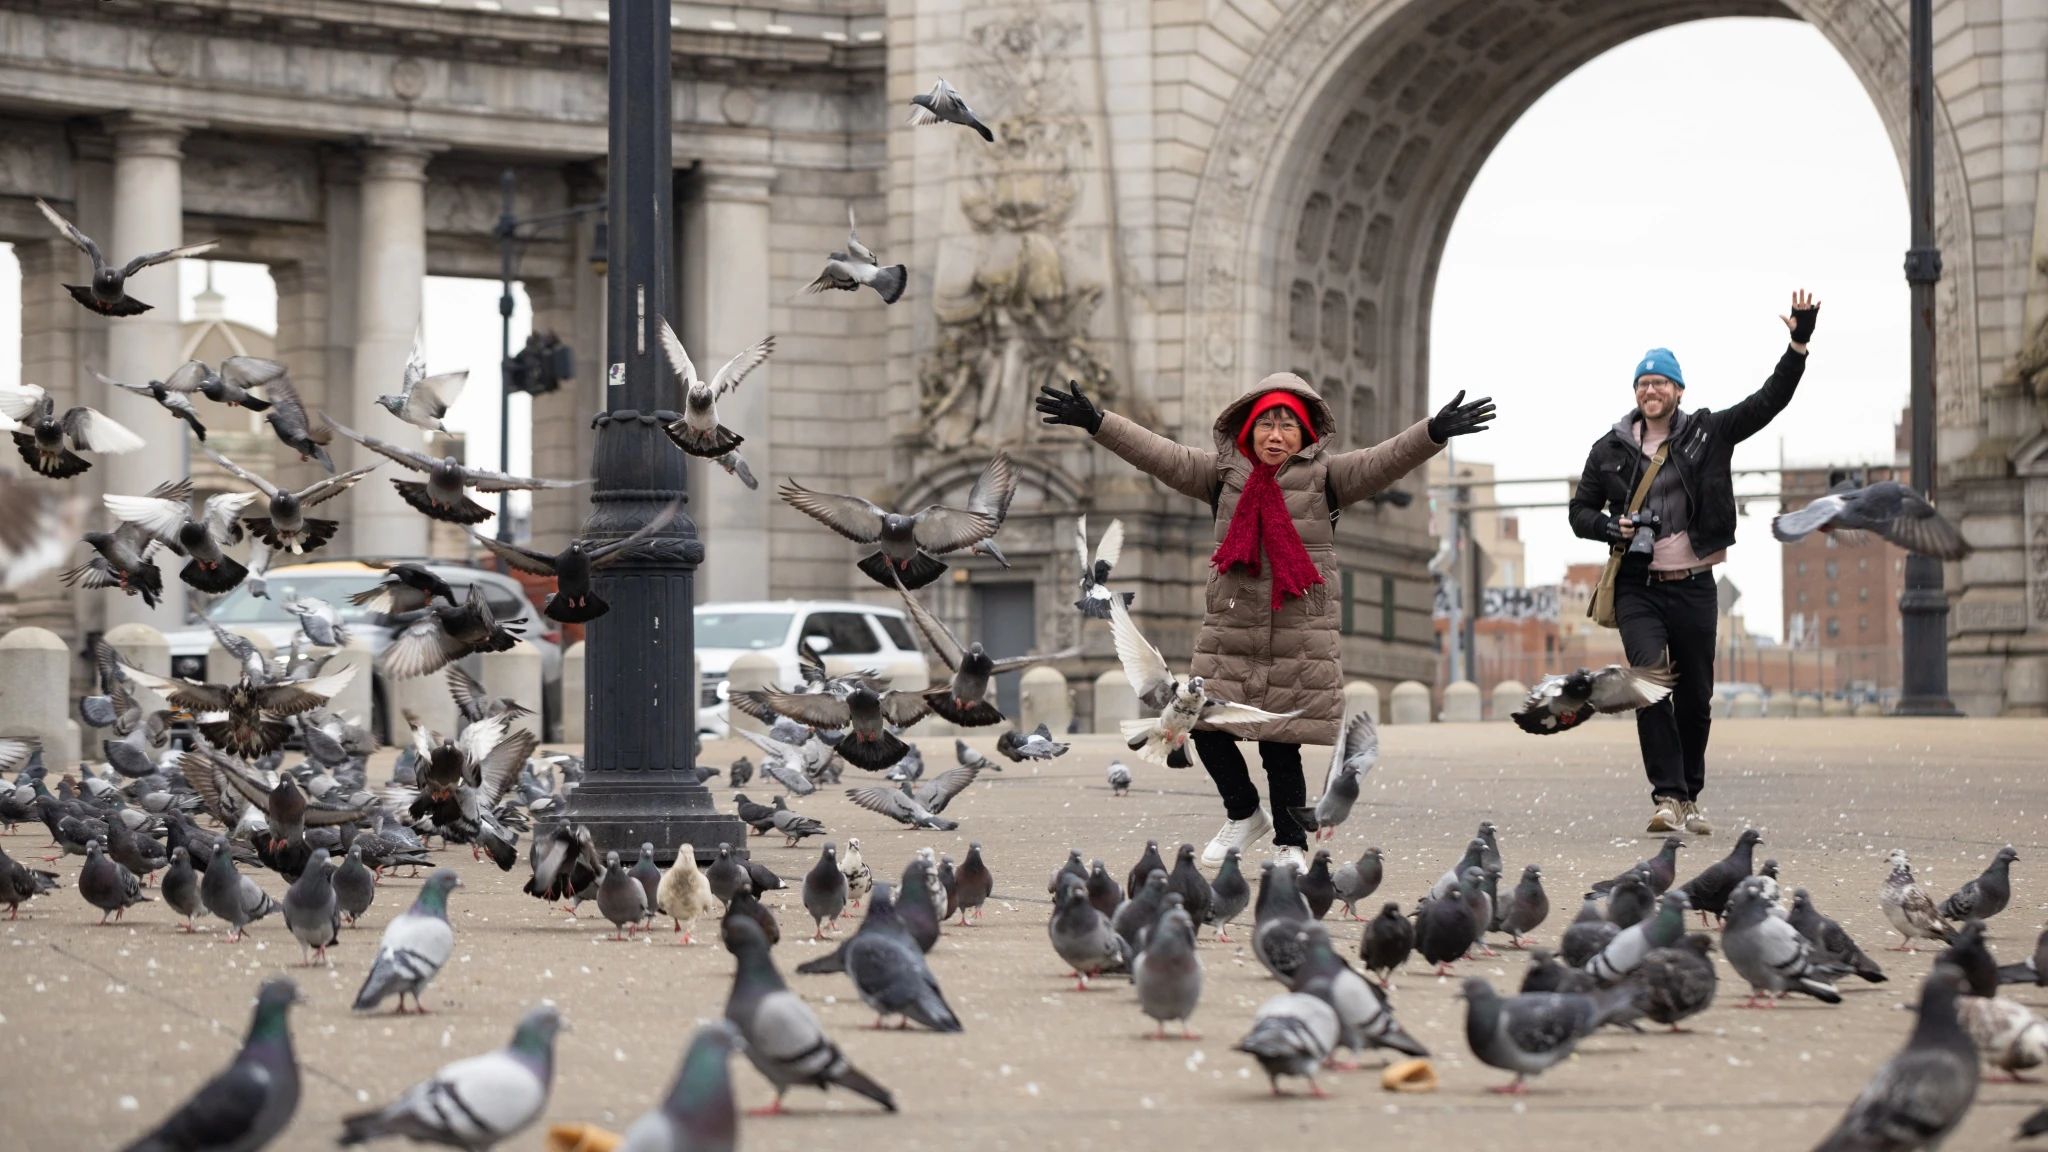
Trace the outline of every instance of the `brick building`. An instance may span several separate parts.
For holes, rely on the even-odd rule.
[[[1902,642],[1899,609],[1905,553],[1874,535],[1819,533],[1781,547],[1785,646],[1798,652],[1801,665],[1826,669],[1827,678],[1820,690],[1885,696],[1896,692],[1900,683]],[[1781,476],[1782,508],[1798,508],[1825,493],[1837,477],[1858,485],[1885,480],[1907,480],[1907,469],[1900,463],[1892,466],[1786,469]],[[1902,419],[1895,445],[1897,461],[1904,461],[1906,425]]]

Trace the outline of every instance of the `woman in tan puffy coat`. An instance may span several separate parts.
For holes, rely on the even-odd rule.
[[[1183,446],[1092,404],[1072,382],[1067,392],[1044,386],[1036,403],[1046,422],[1080,427],[1133,466],[1214,509],[1216,546],[1207,581],[1204,622],[1196,642],[1191,673],[1204,678],[1208,696],[1296,716],[1255,726],[1273,810],[1266,815],[1234,733],[1198,725],[1192,741],[1225,804],[1227,821],[1203,853],[1204,864],[1219,865],[1230,847],[1242,849],[1271,829],[1282,857],[1301,865],[1307,834],[1287,813],[1307,802],[1300,745],[1333,745],[1342,721],[1333,519],[1336,511],[1386,489],[1436,454],[1449,436],[1485,430],[1494,413],[1489,397],[1464,404],[1462,392],[1439,412],[1373,447],[1337,452],[1328,443],[1336,425],[1330,408],[1308,383],[1292,373],[1275,373],[1228,405],[1214,421],[1212,448]]]

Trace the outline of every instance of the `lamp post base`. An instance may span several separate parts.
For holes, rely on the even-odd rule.
[[[587,828],[599,855],[615,850],[629,858],[644,843],[653,843],[657,862],[668,867],[685,847],[691,850],[701,867],[716,858],[719,843],[729,844],[738,856],[745,857],[748,827],[733,814],[717,812],[710,790],[701,784],[682,783],[667,772],[653,771],[642,773],[614,772],[587,779],[570,796],[568,819]]]
[[[1939,561],[1916,555],[1906,559],[1905,588],[1900,598],[1902,641],[1902,691],[1892,715],[1924,717],[1959,717],[1964,714],[1949,700],[1946,639],[1948,604],[1943,588],[1943,574]]]

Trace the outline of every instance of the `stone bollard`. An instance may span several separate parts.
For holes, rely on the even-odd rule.
[[[1794,715],[1800,718],[1809,718],[1820,717],[1823,713],[1821,699],[1816,695],[1802,693],[1794,698]]]
[[[489,696],[505,697],[530,710],[532,714],[514,718],[508,728],[522,728],[544,737],[543,659],[539,650],[522,642],[503,652],[485,652],[478,657],[477,678]]]
[[[206,657],[205,676],[208,682],[218,684],[234,684],[242,673],[241,662],[226,650],[217,639],[209,646]],[[275,655],[275,650],[268,637],[250,628],[238,627],[223,629],[229,633],[249,641],[268,664]]]
[[[1763,714],[1763,698],[1755,692],[1745,691],[1734,695],[1727,711],[1727,716],[1734,719],[1749,718],[1760,718]]]
[[[1043,722],[1055,736],[1066,731],[1074,716],[1066,677],[1056,669],[1042,664],[1027,669],[1022,675],[1019,691],[1019,705],[1016,726],[1020,731],[1030,731]]]
[[[1120,668],[1113,668],[1098,675],[1094,682],[1094,719],[1092,729],[1095,733],[1117,735],[1121,734],[1120,721],[1138,718],[1140,706],[1127,678]]]
[[[564,652],[562,665],[560,730],[562,743],[579,744],[585,742],[585,726],[587,702],[586,643],[579,640]]]
[[[732,662],[725,677],[728,695],[727,722],[731,728],[765,734],[769,727],[730,705],[730,697],[742,692],[774,687],[779,677],[779,668],[774,658],[758,652],[749,652],[736,657]]]
[[[1853,716],[1858,718],[1871,717],[1881,717],[1886,714],[1882,705],[1875,701],[1865,701],[1854,708]]]
[[[128,665],[157,676],[170,676],[170,657],[168,643],[162,633],[155,628],[137,621],[118,625],[107,631],[102,639],[115,650]],[[136,696],[138,704],[147,712],[169,707],[158,693],[148,689],[138,689]]]
[[[1851,705],[1844,699],[1830,696],[1823,699],[1822,704],[1822,715],[1829,718],[1846,717],[1851,715],[1853,710]]]
[[[1481,719],[1481,694],[1477,685],[1469,680],[1458,680],[1447,685],[1440,720],[1449,723],[1478,723]]]
[[[63,639],[55,633],[38,627],[20,627],[0,636],[0,737],[29,737],[42,741],[45,765],[53,772],[69,770],[79,759],[79,737],[66,725],[71,708],[69,667],[72,655]]]
[[[1498,682],[1492,689],[1490,718],[1496,721],[1507,720],[1512,714],[1520,709],[1528,693],[1528,687],[1518,680],[1509,679]]]
[[[1399,682],[1391,692],[1388,722],[1395,725],[1414,724],[1428,724],[1430,717],[1430,693],[1428,687],[1415,680]]]
[[[329,709],[369,726],[374,714],[374,654],[368,637],[362,629],[352,630],[346,645],[333,651],[322,668],[322,675],[337,674],[347,667],[353,667],[357,670],[347,685],[329,701]],[[394,743],[404,742],[410,733],[395,731],[389,735]],[[395,728],[402,729],[403,722],[394,711],[390,718]],[[372,732],[380,740],[385,740],[387,733]]]
[[[1363,711],[1369,714],[1376,725],[1383,722],[1379,689],[1371,682],[1360,680],[1346,682],[1343,688],[1343,715],[1347,718]]]
[[[430,674],[403,679],[387,679],[385,683],[387,713],[392,743],[402,746],[411,742],[411,731],[405,719],[408,710],[423,724],[442,738],[454,736],[461,722],[448,689],[446,671],[442,670]],[[474,675],[473,665],[466,669]]]

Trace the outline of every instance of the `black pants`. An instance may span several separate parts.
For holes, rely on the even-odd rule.
[[[1259,740],[1258,749],[1267,778],[1275,845],[1307,848],[1307,834],[1293,819],[1288,809],[1306,805],[1306,789],[1299,744]],[[1239,820],[1249,818],[1260,807],[1260,795],[1250,779],[1247,764],[1235,738],[1221,731],[1197,730],[1191,735],[1202,762],[1225,803],[1228,819]]]
[[[1646,581],[1647,568],[1628,564],[1618,577],[1615,594],[1616,614],[1628,662],[1637,667],[1661,664],[1668,655],[1676,676],[1676,687],[1664,701],[1636,712],[1640,748],[1652,795],[1695,801],[1704,789],[1705,755],[1711,722],[1711,701],[1717,640],[1717,585],[1711,570],[1674,581]]]

